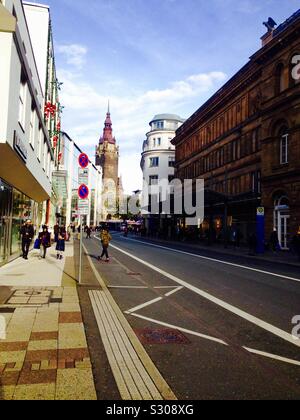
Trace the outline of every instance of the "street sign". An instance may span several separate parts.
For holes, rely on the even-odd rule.
[[[84,169],[88,167],[89,163],[89,159],[87,155],[88,154],[83,153],[81,154],[80,155],[78,161],[79,162],[79,166]]]
[[[78,179],[79,185],[87,185],[89,180],[89,170],[88,168],[84,169],[83,168],[79,168],[78,171]]]
[[[89,194],[89,188],[84,184],[83,184],[79,187],[78,191],[78,195],[81,200],[86,200],[88,198]]]
[[[264,254],[265,250],[265,209],[264,207],[261,207],[257,208],[256,226],[257,246],[257,253],[260,254]]]
[[[258,208],[257,209],[257,216],[264,216],[265,214],[265,209],[264,207],[260,207]]]
[[[89,214],[89,200],[79,200],[78,207],[78,215],[83,216],[85,216]]]

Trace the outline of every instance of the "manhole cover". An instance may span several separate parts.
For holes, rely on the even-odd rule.
[[[38,290],[30,289],[32,290],[24,289],[19,289],[14,291],[14,292],[6,302],[7,305],[28,305],[32,306],[37,305],[37,306],[50,304],[49,303],[52,296],[52,290]]]
[[[30,291],[28,292],[24,292],[24,295],[29,296],[39,296],[43,293],[35,291],[34,291]]]
[[[177,330],[167,329],[152,329],[148,328],[148,329],[139,330],[135,330],[136,333],[140,340],[142,344],[190,344],[190,342],[182,333]]]

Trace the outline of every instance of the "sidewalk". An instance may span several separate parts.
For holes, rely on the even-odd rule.
[[[249,261],[258,262],[264,262],[282,264],[294,267],[300,267],[300,262],[298,257],[290,252],[281,251],[274,253],[270,251],[266,251],[265,255],[249,255],[249,251],[247,247],[236,248],[232,245],[228,245],[226,249],[223,244],[214,244],[210,246],[202,243],[195,243],[195,242],[168,240],[144,237],[132,236],[128,235],[130,239],[135,239],[143,241],[147,241],[167,246],[182,246],[187,248],[191,251],[199,252],[202,251],[206,251],[211,253],[215,253],[220,255],[241,257],[249,259]]]
[[[30,252],[29,261],[18,259],[0,269],[0,317],[4,317],[6,322],[6,340],[0,340],[0,400],[97,400],[91,364],[82,317],[75,278],[73,251],[73,244],[69,243],[66,248],[65,259],[57,262],[54,248],[50,249],[46,260],[39,260],[37,251]]]

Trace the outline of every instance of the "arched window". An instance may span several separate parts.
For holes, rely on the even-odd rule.
[[[284,67],[284,66],[281,62],[276,68],[275,75],[275,94],[278,95],[284,91],[285,89]]]
[[[300,83],[300,51],[299,53],[295,53],[291,58],[290,63],[290,87],[292,87],[296,84]]]
[[[289,162],[289,136],[288,129],[285,127],[281,129],[279,133],[280,137],[280,164],[283,165],[288,164]]]

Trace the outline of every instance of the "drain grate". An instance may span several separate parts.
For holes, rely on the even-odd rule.
[[[181,344],[190,344],[190,342],[182,333],[177,330],[167,329],[154,329],[146,328],[148,329],[134,330],[142,344]]]

